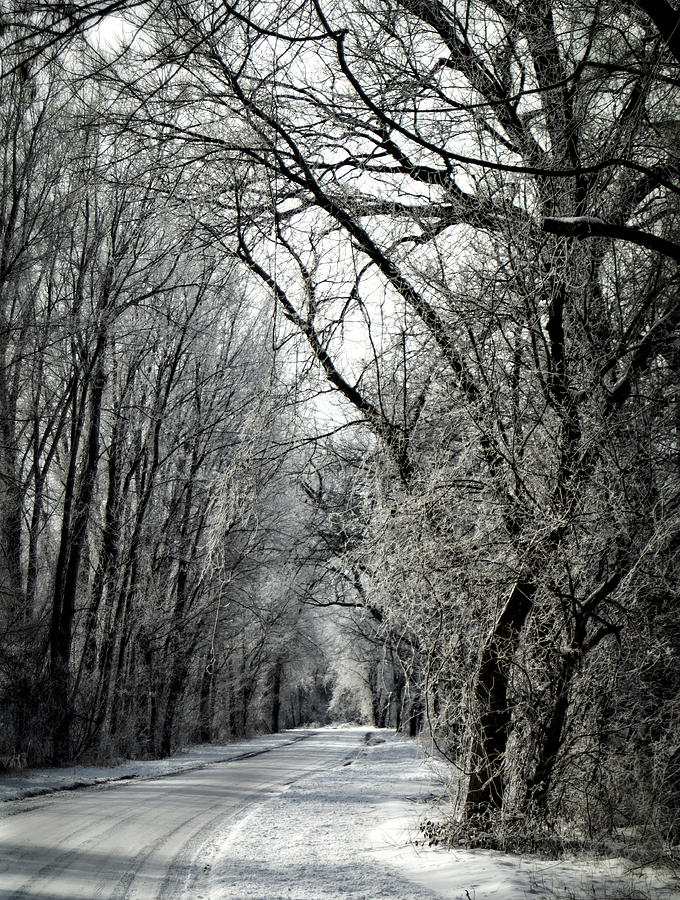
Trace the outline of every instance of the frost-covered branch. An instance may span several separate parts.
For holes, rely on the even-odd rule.
[[[647,231],[635,227],[618,225],[605,221],[598,217],[588,216],[578,216],[574,217],[546,217],[543,222],[543,226],[546,232],[560,236],[581,238],[600,237],[627,241],[647,248],[680,262],[680,245]]]

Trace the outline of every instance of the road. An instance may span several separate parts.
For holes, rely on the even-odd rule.
[[[311,731],[304,739],[251,757],[211,765],[199,770],[161,778],[52,795],[14,804],[18,812],[0,819],[0,898],[43,898],[127,900],[133,898],[171,898],[197,896],[200,879],[208,869],[219,844],[256,804],[311,773],[342,764],[348,757],[347,741],[334,743]],[[361,747],[361,734],[356,735],[356,746],[349,748],[352,757]]]

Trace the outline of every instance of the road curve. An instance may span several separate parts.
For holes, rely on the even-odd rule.
[[[245,758],[210,765],[202,769],[161,778],[52,795],[14,804],[18,812],[0,819],[0,896],[1,900],[33,898],[73,900],[103,898],[114,900],[189,897],[209,866],[219,843],[253,806],[289,784],[312,773],[342,764],[361,749],[362,733],[341,731],[335,736],[311,731],[305,739]]]

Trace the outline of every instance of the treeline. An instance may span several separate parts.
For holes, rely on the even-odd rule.
[[[92,116],[93,105],[103,102],[67,54],[44,62],[35,75],[17,70],[3,79],[0,118],[2,152],[0,190],[0,592],[0,755],[9,764],[64,763],[74,759],[167,754],[182,740],[211,740],[321,717],[323,708],[322,654],[309,641],[314,629],[294,596],[298,572],[288,563],[290,543],[304,522],[294,517],[295,489],[287,486],[281,440],[285,427],[272,384],[272,356],[265,339],[267,333],[231,262],[203,241],[184,203],[177,201],[184,175],[151,150],[143,152],[122,136],[107,135]]]
[[[231,4],[176,0],[128,10],[117,49],[93,39],[78,46],[90,74],[80,100],[84,122],[66,181],[46,165],[5,189],[8,224],[13,197],[43,196],[71,211],[43,219],[36,201],[16,205],[36,235],[57,219],[65,238],[37,241],[4,293],[3,494],[3,542],[10,627],[25,635],[21,616],[48,610],[49,681],[57,747],[85,721],[71,699],[81,671],[125,645],[124,662],[105,686],[130,698],[145,724],[172,711],[175,689],[193,677],[199,708],[213,653],[205,628],[187,628],[212,616],[225,583],[255,584],[265,570],[251,544],[250,515],[287,519],[266,551],[288,559],[291,590],[269,593],[273,618],[285,595],[302,608],[347,608],[360,635],[365,715],[429,733],[459,772],[454,821],[443,830],[502,846],[569,833],[595,838],[623,828],[666,847],[677,841],[680,788],[678,581],[679,518],[678,270],[678,11],[673,4],[467,0]],[[14,68],[12,97],[35,93],[23,126],[26,160],[49,79]],[[150,596],[159,597],[151,646],[164,661],[161,682],[126,626],[144,636]],[[240,285],[249,272],[269,310],[244,328]],[[237,516],[213,506],[206,485],[215,481],[230,498],[244,468],[249,474]],[[114,704],[96,689],[88,708],[109,728]],[[286,398],[261,407],[265,371]],[[17,53],[53,32],[43,26],[14,45]],[[240,659],[224,624],[224,665]],[[104,176],[95,201],[85,158]],[[231,366],[240,373],[235,395],[222,378]],[[36,558],[47,560],[49,577],[33,578]],[[114,237],[122,221],[135,223],[126,242]],[[250,446],[245,467],[230,435]],[[154,440],[155,408],[169,415]],[[3,225],[9,256],[18,228]],[[49,127],[52,160],[61,130]],[[54,41],[64,41],[63,20],[56,18]],[[296,451],[259,453],[262,443]]]

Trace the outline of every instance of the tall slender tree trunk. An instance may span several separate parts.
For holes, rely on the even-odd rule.
[[[210,743],[213,737],[213,732],[212,728],[215,681],[214,663],[209,652],[200,680],[199,709],[199,740],[203,743]]]
[[[12,385],[8,385],[4,365],[0,370],[0,602],[5,614],[5,622],[11,628],[19,626],[25,621],[28,612],[24,600],[21,561],[22,531],[22,494],[18,477],[16,434],[16,395]],[[4,337],[0,342],[0,360],[4,360],[8,352],[2,345],[7,343]]]
[[[271,716],[271,731],[274,733],[279,732],[281,711],[281,694],[283,665],[281,659],[277,657],[273,670],[272,677],[272,693]]]
[[[193,557],[200,537],[202,527],[199,522],[195,535],[191,538],[194,492],[193,479],[198,467],[198,447],[194,442],[188,473],[179,533],[180,553],[175,586],[175,598],[171,626],[171,633],[165,645],[171,659],[166,706],[161,733],[161,755],[165,756],[171,752],[174,723],[180,701],[184,693],[190,650],[186,643],[185,626],[185,616],[188,602],[189,570],[190,561]]]
[[[176,590],[176,603],[171,626],[172,633],[166,646],[171,658],[171,662],[165,710],[161,731],[160,752],[163,757],[169,755],[172,749],[173,730],[179,703],[184,691],[187,672],[186,657],[186,649],[183,642],[184,609],[186,601],[187,578],[186,563],[183,559],[179,567]]]
[[[72,434],[71,457],[66,487],[59,552],[55,578],[50,636],[50,675],[55,713],[52,759],[55,765],[63,764],[69,760],[73,710],[72,705],[70,666],[74,618],[81,558],[85,542],[99,455],[101,407],[106,379],[104,373],[102,356],[105,342],[102,336],[97,347],[90,396],[90,416],[87,437],[80,475],[76,477],[80,431],[84,417],[80,412],[76,417]],[[86,404],[86,391],[81,400],[81,410]]]

